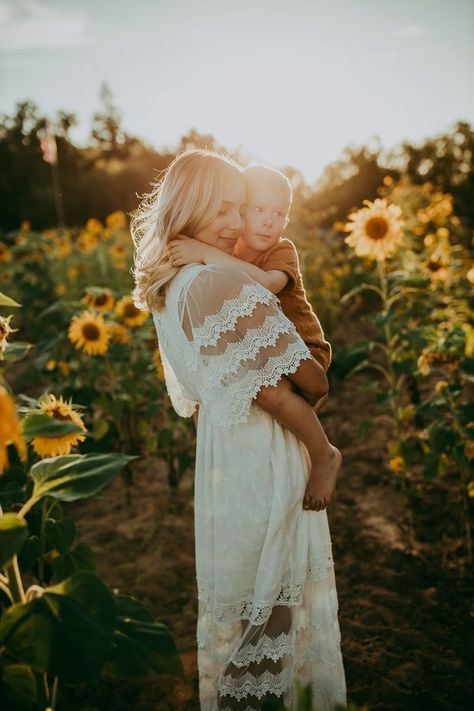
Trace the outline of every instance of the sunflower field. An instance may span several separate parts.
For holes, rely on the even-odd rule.
[[[139,698],[148,684],[133,678],[163,677],[152,688],[163,704],[140,708],[197,709],[196,689],[182,680],[196,675],[195,655],[134,596],[111,589],[95,568],[101,553],[77,537],[80,519],[95,527],[97,541],[104,539],[105,520],[90,521],[81,501],[93,502],[108,487],[116,486],[117,502],[132,520],[144,503],[156,469],[164,472],[167,491],[159,490],[169,510],[155,510],[164,527],[170,511],[177,556],[188,549],[187,575],[172,569],[169,621],[183,614],[176,581],[182,580],[184,605],[191,599],[192,559],[192,511],[184,512],[183,495],[192,498],[192,474],[195,440],[193,422],[178,419],[168,401],[152,316],[135,308],[131,296],[132,245],[125,212],[115,211],[103,221],[91,217],[84,226],[33,231],[28,221],[2,237],[0,248],[0,342],[0,611],[0,699],[4,708],[15,710],[108,708],[106,698],[115,698],[116,709],[134,708],[119,700],[128,688]],[[464,582],[473,562],[472,531],[474,492],[474,327],[473,314],[474,250],[472,224],[456,214],[453,196],[429,182],[415,183],[404,173],[395,179],[387,174],[379,184],[376,197],[364,199],[330,227],[308,228],[307,197],[297,190],[288,234],[297,244],[306,290],[334,348],[329,377],[335,403],[322,418],[336,444],[360,453],[385,487],[385,501],[398,501],[397,548],[413,561],[441,559],[447,571],[457,571]],[[368,679],[351,701],[363,705],[377,684]],[[126,580],[134,590],[139,568],[127,568]],[[363,708],[389,709],[387,697]],[[353,668],[349,658],[347,674],[360,677],[354,652]],[[346,453],[344,467],[350,469],[354,463]],[[97,691],[100,679],[110,697]],[[336,393],[351,393],[346,404]],[[131,679],[131,687],[120,686],[123,678]],[[191,629],[196,610],[189,609]]]

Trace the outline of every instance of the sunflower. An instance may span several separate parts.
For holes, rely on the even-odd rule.
[[[68,236],[57,236],[55,243],[53,245],[53,254],[56,259],[63,259],[69,256],[73,251],[71,242]]]
[[[83,270],[81,266],[77,265],[72,265],[68,267],[67,272],[68,278],[72,280],[76,279],[81,273]]]
[[[0,355],[4,353],[6,349],[7,345],[8,339],[9,334],[13,332],[18,331],[18,329],[12,329],[9,324],[11,318],[13,318],[13,313],[7,317],[0,316]]]
[[[93,313],[87,310],[73,317],[68,330],[68,337],[77,349],[83,349],[85,353],[91,355],[104,354],[107,350],[110,336],[103,319],[102,315]]]
[[[388,205],[385,199],[378,198],[373,203],[368,200],[362,202],[368,206],[348,215],[351,221],[345,224],[345,231],[353,233],[345,237],[345,242],[355,249],[355,253],[359,256],[365,256],[378,261],[382,261],[395,251],[401,240],[402,235],[401,228],[402,223],[399,219],[401,212],[401,208],[395,204]]]
[[[11,255],[10,251],[8,247],[5,243],[1,242],[0,243],[0,262],[6,262],[11,260]]]
[[[399,455],[397,455],[392,458],[389,461],[388,465],[391,470],[395,473],[398,474],[402,473],[404,468],[404,462],[403,458]]]
[[[96,235],[90,232],[86,231],[81,231],[77,239],[76,245],[79,250],[84,253],[89,253],[93,251],[97,248],[99,241]]]
[[[117,302],[115,311],[120,318],[129,326],[136,327],[140,326],[145,322],[149,315],[149,313],[138,309],[134,304],[132,296],[124,296]]]
[[[130,342],[130,333],[124,325],[114,322],[110,322],[108,326],[110,330],[111,336],[112,341],[118,343],[125,344]]]
[[[111,311],[114,305],[114,298],[112,292],[108,289],[104,288],[98,290],[92,289],[86,294],[83,300],[90,308],[100,311]]]
[[[424,270],[428,273],[432,282],[436,282],[445,281],[449,275],[449,260],[446,254],[440,252],[436,253],[433,253],[428,259],[423,266]]]
[[[4,388],[0,387],[0,475],[8,464],[8,454],[7,449],[8,445],[13,444],[22,460],[26,460],[26,445],[21,433],[20,422],[19,422],[14,401],[8,394]]]
[[[52,457],[69,454],[72,448],[85,439],[84,435],[76,433],[70,433],[54,437],[35,437],[32,441],[32,445],[36,453],[43,457]],[[39,411],[57,420],[64,422],[70,422],[78,426],[85,432],[86,428],[79,414],[73,407],[70,401],[66,403],[61,396],[57,399],[54,394],[48,394],[39,400]]]
[[[91,218],[87,221],[86,226],[86,230],[90,233],[96,235],[97,235],[102,231],[103,227],[102,223],[98,220],[94,218]]]
[[[125,269],[127,265],[126,258],[126,250],[124,246],[120,245],[114,245],[110,247],[110,253],[112,260],[113,266],[117,269]]]
[[[111,229],[122,229],[126,227],[126,217],[124,212],[119,210],[114,212],[107,216],[105,221],[107,226]]]
[[[474,264],[473,264],[468,271],[466,276],[469,282],[474,284]]]

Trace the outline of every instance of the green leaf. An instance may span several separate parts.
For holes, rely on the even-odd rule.
[[[0,707],[6,711],[30,711],[34,706],[38,699],[37,693],[36,680],[32,670],[29,666],[18,664],[9,664],[0,669]]]
[[[59,520],[55,520],[51,518],[47,518],[45,525],[45,550],[48,551],[53,549],[57,550],[60,554],[65,554],[69,551],[76,534],[76,526],[73,520],[67,516]]]
[[[440,460],[438,455],[434,453],[431,453],[426,456],[423,467],[423,476],[424,480],[428,482],[434,479],[438,475],[439,471],[439,464]]]
[[[33,345],[27,342],[16,341],[14,342],[8,343],[6,349],[4,353],[4,362],[9,363],[16,362],[24,358],[31,349]]]
[[[97,679],[110,652],[117,619],[116,606],[112,593],[96,575],[88,571],[80,571],[56,586],[46,589],[43,595],[25,604],[16,604],[5,610],[0,626],[0,638],[8,653],[23,662],[61,678],[76,681],[84,681]]]
[[[147,675],[152,673],[161,674],[167,674],[184,677],[184,672],[181,659],[174,639],[169,629],[164,624],[156,623],[147,608],[134,598],[126,596],[117,596],[116,601],[119,618],[117,628],[115,632],[111,656],[107,662],[104,670],[110,674],[127,677],[135,677]]]
[[[62,578],[69,576],[76,572],[83,570],[95,570],[95,556],[91,547],[82,541],[77,545],[68,553],[52,561],[53,571],[57,577]]]
[[[72,501],[93,496],[103,489],[126,464],[137,457],[118,453],[88,453],[83,455],[68,455],[43,459],[31,468],[30,473],[34,481],[33,497],[37,500],[44,496],[49,496],[64,501]]]
[[[474,358],[470,357],[465,357],[467,358],[463,358],[460,362],[460,366],[463,371],[471,375],[474,375]]]
[[[0,292],[0,306],[19,307],[22,305],[18,303],[11,298],[4,294],[4,293]]]
[[[31,570],[34,564],[41,556],[43,552],[43,547],[40,538],[32,534],[24,543],[18,555],[18,563],[22,572]]]
[[[366,283],[362,283],[352,289],[341,297],[340,302],[342,304],[346,303],[349,300],[354,296],[361,292],[365,290],[370,290],[374,291],[381,296],[381,291],[379,287]]]
[[[84,430],[76,424],[72,422],[62,421],[56,419],[44,413],[30,413],[22,421],[23,432],[26,439],[29,440],[35,437],[59,437],[66,434],[79,433],[85,434]]]
[[[28,535],[28,529],[26,521],[21,517],[14,513],[9,512],[0,517],[0,568],[4,566],[20,549],[23,543],[26,539]]]

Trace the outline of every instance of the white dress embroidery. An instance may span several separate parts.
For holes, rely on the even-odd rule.
[[[315,710],[332,711],[337,703],[346,706],[346,688],[337,615],[338,607],[331,542],[326,512],[304,512],[302,503],[308,472],[308,454],[297,438],[252,401],[262,386],[275,385],[282,376],[296,371],[301,361],[311,356],[292,324],[280,311],[277,298],[238,269],[213,265],[190,265],[180,270],[169,286],[165,308],[154,314],[169,393],[178,415],[190,416],[199,402],[195,484],[195,527],[196,569],[199,603],[197,633],[200,702],[202,711],[258,711],[264,702],[279,699],[290,709],[296,709],[296,688],[310,684]]]

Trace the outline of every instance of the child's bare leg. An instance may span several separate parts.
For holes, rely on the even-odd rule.
[[[293,391],[292,386],[288,379],[282,377],[276,386],[262,387],[256,398],[256,402],[279,422],[295,434],[306,445],[311,461],[311,468],[303,502],[303,508],[319,511],[324,509],[330,502],[335,489],[337,477],[341,466],[342,458],[341,454],[337,448],[330,444],[317,416],[313,408],[299,395]]]

